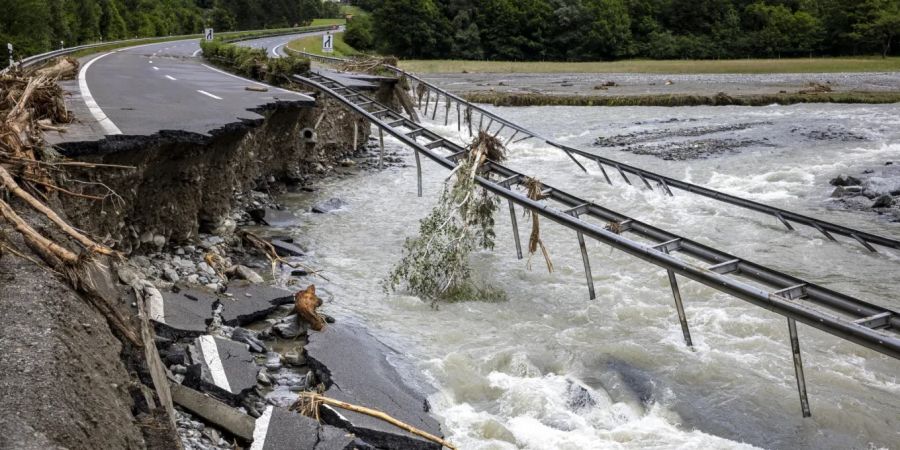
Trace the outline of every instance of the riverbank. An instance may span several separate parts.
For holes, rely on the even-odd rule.
[[[522,74],[551,73],[557,74],[592,73],[695,74],[756,74],[801,73],[892,72],[900,71],[900,57],[883,58],[877,57],[860,57],[858,58],[795,58],[773,59],[707,60],[628,60],[604,62],[484,61],[440,60],[403,60],[400,65],[404,70],[425,74],[464,73]]]
[[[726,106],[763,106],[775,104],[824,103],[847,103],[880,104],[900,102],[900,72],[879,73],[845,73],[705,74],[641,74],[637,73],[593,74],[568,73],[564,74],[521,74],[447,73],[426,75],[426,79],[473,102],[504,106]]]

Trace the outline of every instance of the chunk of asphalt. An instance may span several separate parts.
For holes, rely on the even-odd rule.
[[[253,444],[250,450],[293,450],[298,449],[321,450],[342,450],[354,448],[354,437],[345,431],[326,425],[321,425],[314,420],[283,408],[268,406],[260,418],[256,420],[253,436]]]
[[[327,326],[323,332],[310,332],[309,341],[305,348],[308,363],[322,382],[328,387],[324,395],[338,400],[381,411],[407,424],[436,436],[442,435],[439,423],[428,413],[425,395],[403,382],[399,373],[387,360],[388,355],[396,353],[370,335],[365,329],[347,324],[339,323]],[[335,409],[325,406],[322,410],[322,418],[326,423],[346,429],[377,448],[392,449],[441,449],[440,445],[407,432],[375,418],[355,412]]]
[[[203,389],[223,394],[228,398],[234,400],[256,387],[257,377],[259,370],[246,344],[207,335],[203,335],[195,339],[191,348],[192,368],[193,372],[192,381]]]
[[[222,317],[224,324],[231,326],[243,326],[263,319],[272,313],[279,305],[294,303],[294,294],[287,290],[243,282],[229,284],[226,292],[232,296],[223,297],[221,301],[224,306]]]
[[[293,295],[290,291],[244,282],[235,282],[228,285],[227,295],[196,288],[182,288],[177,292],[163,292],[161,304],[152,306],[154,322],[158,324],[162,335],[167,336],[171,335],[193,337],[206,333],[207,327],[212,320],[214,304],[218,301],[223,305],[222,318],[227,326],[243,326],[265,318],[281,305],[293,302]]]

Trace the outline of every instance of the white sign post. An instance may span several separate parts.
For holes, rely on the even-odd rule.
[[[334,37],[331,32],[327,32],[323,37],[322,51],[325,53],[333,53],[334,49]]]
[[[12,43],[8,43],[7,48],[8,48],[9,60],[9,67],[12,67],[14,64],[13,49],[13,45]]]
[[[212,28],[206,28],[204,32],[204,37],[205,41],[212,41],[214,38],[214,29]]]

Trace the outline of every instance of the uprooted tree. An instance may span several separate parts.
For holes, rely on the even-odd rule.
[[[481,130],[468,147],[468,155],[453,171],[445,184],[438,202],[429,215],[420,221],[419,235],[406,240],[404,247],[404,256],[391,272],[385,283],[387,289],[397,291],[404,286],[410,292],[434,304],[440,300],[450,301],[467,300],[503,300],[505,296],[503,292],[484,284],[484,277],[475,278],[469,257],[479,249],[491,250],[495,247],[494,216],[499,207],[499,200],[478,183],[476,179],[486,161],[501,162],[506,158],[507,151],[501,141]],[[549,256],[540,239],[538,216],[534,213],[530,250],[533,255],[540,246],[549,268],[552,272]],[[540,182],[529,178],[527,185],[531,187],[529,195],[533,200],[540,200]]]
[[[77,197],[102,201],[112,194],[99,195],[76,192],[58,184],[53,180],[63,178],[63,171],[68,166],[87,167],[99,165],[58,160],[51,151],[46,151],[42,135],[44,130],[61,130],[60,126],[71,122],[72,118],[66,108],[63,93],[56,81],[75,77],[79,64],[75,59],[63,58],[49,66],[38,70],[13,70],[0,76],[0,220],[22,237],[22,241],[41,261],[29,257],[24,249],[19,248],[8,235],[0,233],[0,256],[11,254],[33,262],[63,277],[105,316],[111,325],[136,346],[143,346],[141,339],[119,312],[94,290],[93,276],[103,257],[120,258],[119,254],[108,247],[95,241],[68,223],[48,205],[48,200],[54,195]],[[35,219],[29,221],[26,209],[32,210]]]

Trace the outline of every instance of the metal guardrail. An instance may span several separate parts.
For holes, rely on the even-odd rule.
[[[855,240],[871,252],[877,252],[875,245],[900,250],[900,239],[882,236],[833,223],[750,200],[652,172],[586,151],[572,147],[542,136],[443,89],[395,66],[384,66],[399,76],[404,76],[416,83],[415,93],[418,86],[422,86],[427,90],[426,113],[430,102],[431,92],[435,93],[433,116],[437,114],[437,103],[442,95],[446,100],[446,117],[450,115],[451,103],[454,102],[480,114],[479,129],[483,129],[484,117],[489,118],[489,123],[485,130],[489,132],[495,122],[501,127],[493,134],[497,136],[506,129],[512,130],[512,134],[507,140],[507,144],[532,139],[537,139],[565,152],[583,171],[587,170],[573,155],[594,161],[600,169],[607,183],[614,184],[605,167],[616,170],[627,184],[633,185],[626,173],[638,177],[648,189],[653,189],[650,181],[655,182],[668,196],[673,196],[672,187],[743,208],[762,213],[777,219],[789,230],[794,231],[793,223],[808,226],[816,230],[831,241],[837,241],[834,234]],[[324,56],[291,50],[308,58],[330,64],[342,63],[350,60]],[[469,126],[471,135],[471,120]],[[458,119],[460,113],[457,108]]]
[[[545,185],[543,193],[546,198],[563,209],[530,199],[513,188],[523,184],[527,176],[490,160],[476,181],[489,191],[508,201],[513,225],[518,257],[522,257],[514,205],[525,208],[574,231],[578,238],[590,294],[594,299],[594,287],[584,238],[589,237],[666,270],[675,300],[678,316],[687,345],[692,345],[688,326],[675,274],[787,317],[792,353],[803,415],[810,416],[796,325],[797,321],[900,360],[900,316],[896,311],[866,302],[749,261],[655,227],[553,187]],[[467,149],[446,139],[359,92],[321,76],[314,75],[309,78],[295,76],[294,80],[324,93],[413,149],[416,157],[420,197],[422,189],[420,153],[451,171],[467,153]],[[587,221],[582,217],[589,217],[610,224],[605,228]],[[625,234],[638,236],[642,241],[631,239]],[[420,138],[428,139],[427,143],[419,143]],[[438,150],[450,152],[441,156]]]

